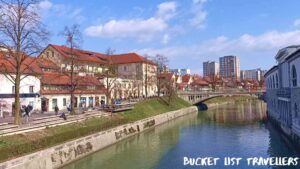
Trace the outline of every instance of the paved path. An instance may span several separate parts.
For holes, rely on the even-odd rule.
[[[3,118],[0,119],[0,136],[17,134],[44,129],[47,127],[51,127],[68,124],[73,123],[80,121],[82,121],[88,118],[94,117],[109,116],[112,114],[106,112],[93,110],[94,111],[89,111],[83,114],[71,115],[67,115],[67,120],[64,120],[53,113],[39,114],[35,114],[30,117],[28,123],[26,123],[26,119],[22,117],[22,124],[18,126],[13,124],[14,119],[13,117]]]

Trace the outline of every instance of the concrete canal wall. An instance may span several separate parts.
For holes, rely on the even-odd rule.
[[[100,150],[106,147],[122,140],[151,128],[158,125],[169,121],[177,118],[183,116],[193,113],[198,113],[197,107],[194,106],[186,108],[166,113],[131,123],[120,126],[75,140],[50,148],[34,153],[9,161],[0,164],[0,169],[56,169],[90,154]]]

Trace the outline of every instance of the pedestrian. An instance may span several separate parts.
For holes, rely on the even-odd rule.
[[[59,109],[57,105],[56,105],[54,109],[55,111],[55,115],[59,115],[58,114]]]
[[[64,112],[63,111],[59,117],[65,119],[63,120],[67,120],[67,118]]]
[[[105,101],[103,100],[100,101],[101,106],[102,110],[104,107]]]
[[[31,110],[30,109],[30,105],[24,107],[24,112],[25,110],[24,116],[26,119],[26,123],[28,123],[29,118],[29,114]]]
[[[2,104],[0,104],[0,118],[3,118],[3,115]]]

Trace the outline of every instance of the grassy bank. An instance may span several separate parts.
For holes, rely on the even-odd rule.
[[[136,121],[145,118],[153,116],[173,110],[177,110],[182,108],[192,106],[186,102],[179,98],[175,98],[171,105],[168,105],[163,99],[159,98],[154,98],[156,99],[146,100],[141,102],[137,104],[133,110],[119,113],[114,113],[112,117],[91,118],[81,122],[59,126],[55,127],[47,128],[43,130],[31,132],[10,136],[0,137],[0,162],[1,162],[27,154],[50,147],[75,139],[89,135],[98,132],[130,122]]]
[[[250,96],[227,96],[225,97],[216,97],[208,100],[203,103],[207,104],[218,103],[233,102],[246,101],[252,100],[256,100],[257,98],[258,97]]]

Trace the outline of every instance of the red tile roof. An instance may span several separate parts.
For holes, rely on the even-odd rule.
[[[167,72],[163,73],[162,72],[158,78],[163,78],[167,80],[172,80],[173,77],[175,77],[173,73]]]
[[[191,83],[192,86],[208,86],[209,84],[207,81],[199,79],[196,80]]]
[[[67,74],[57,73],[47,72],[42,75],[41,81],[42,85],[71,85],[71,76],[65,75]],[[91,76],[74,76],[74,84],[78,85],[95,86],[102,86],[102,85],[99,80],[95,77]]]
[[[27,56],[23,56],[24,58],[24,60],[21,65],[21,73],[26,74],[39,75],[43,73],[41,69],[38,65],[36,61],[36,58],[31,57]],[[2,56],[4,55],[0,53],[0,72],[5,73],[15,73],[16,71],[16,60],[11,57],[7,56]]]
[[[110,61],[114,64],[119,64],[138,63],[146,63],[155,65],[155,63],[135,53],[131,53],[114,55],[109,56],[105,54],[89,51],[78,49],[73,49],[73,52],[79,61],[95,62],[97,63],[106,64],[110,62]],[[50,44],[49,46],[53,47],[55,49],[66,58],[71,58],[71,49],[65,46],[62,46]]]
[[[57,70],[61,68],[60,67],[52,61],[51,60],[39,57],[38,59],[37,57],[37,64],[38,64],[40,68],[53,69]]]
[[[190,80],[191,76],[189,75],[185,75],[183,76],[182,77],[182,82],[188,83]]]
[[[72,57],[71,54],[74,53],[72,54],[78,58],[75,58],[79,61],[83,61],[92,62],[103,64],[107,63],[107,56],[104,54],[99,53],[95,52],[87,51],[79,49],[73,49],[73,53],[71,50],[72,49],[65,46],[62,46],[50,44],[49,46],[53,47],[55,49],[66,58],[68,59]]]
[[[42,95],[46,95],[61,94],[70,94],[70,91],[68,90],[47,90],[41,89],[40,92]],[[75,89],[74,94],[103,94],[105,93],[104,89],[100,89],[102,90],[76,90]]]
[[[151,61],[135,53],[126,53],[128,54],[124,54],[114,55],[110,56],[110,58],[114,64],[120,64],[137,63],[146,63],[155,65],[156,64]]]

